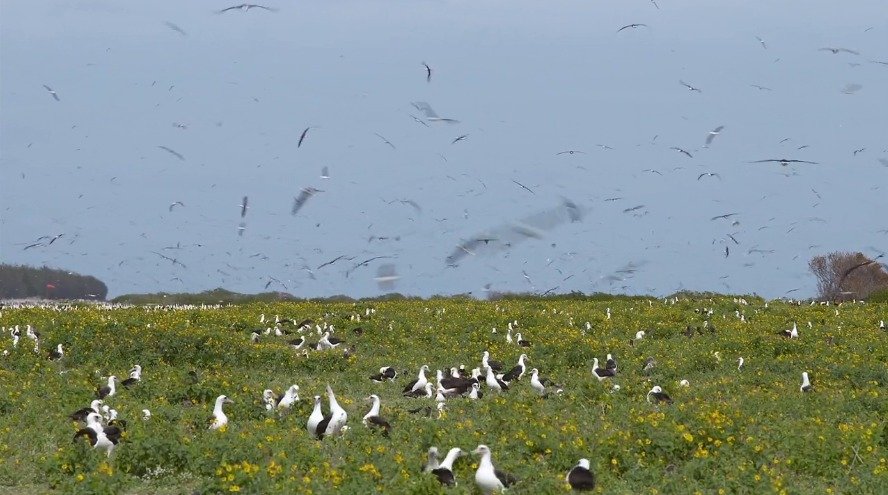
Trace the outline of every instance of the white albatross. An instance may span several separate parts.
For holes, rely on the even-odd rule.
[[[472,452],[482,456],[475,474],[475,482],[484,495],[490,495],[496,492],[501,492],[506,488],[514,484],[517,480],[514,476],[496,469],[492,463],[491,452],[488,446],[481,444]]]

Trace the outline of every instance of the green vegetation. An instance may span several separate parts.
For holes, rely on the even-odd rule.
[[[2,334],[0,368],[0,489],[18,493],[192,493],[474,493],[475,455],[456,461],[458,487],[444,491],[434,478],[420,473],[427,448],[491,446],[496,466],[521,478],[511,494],[569,493],[563,475],[581,457],[589,458],[599,480],[598,493],[870,493],[888,493],[888,399],[888,334],[878,329],[878,319],[888,319],[888,306],[882,304],[796,305],[716,299],[680,299],[676,305],[656,300],[623,299],[607,301],[528,299],[487,302],[446,299],[349,303],[294,302],[183,309],[78,307],[62,312],[37,308],[2,309],[0,326],[32,324],[43,336],[39,356],[25,336],[14,350],[7,330]],[[400,391],[423,363],[434,369],[460,365],[477,367],[483,350],[510,366],[526,351],[531,365],[564,387],[564,395],[542,399],[532,391],[528,375],[501,396],[486,389],[481,400],[449,399],[443,418],[410,414],[406,409],[435,404],[433,400],[403,398]],[[89,403],[105,375],[124,376],[135,363],[143,367],[143,382],[106,400],[129,424],[123,440],[110,458],[71,438],[79,427],[66,416]],[[338,349],[302,354],[285,343],[290,337],[263,336],[257,345],[249,339],[262,314],[300,321],[305,318],[334,325],[345,344]],[[342,437],[314,440],[304,429],[315,396],[329,381],[349,416],[349,429]],[[267,414],[261,402],[262,389],[281,391],[296,382],[302,398],[287,415]],[[361,425],[371,392],[382,397],[382,413],[393,425],[390,439]],[[225,408],[231,423],[221,432],[206,429],[215,397],[223,393],[235,401]],[[592,357],[604,358],[609,352],[619,361],[618,378],[599,383],[590,373]],[[525,349],[505,341],[506,322],[515,320],[532,347]],[[656,406],[644,400],[653,385],[661,385],[676,403]],[[395,383],[372,383],[367,377],[389,364],[400,371]],[[687,338],[685,328],[703,326],[703,308],[712,308],[715,331],[703,330]],[[68,353],[60,363],[46,360],[46,350],[61,342]],[[800,393],[801,371],[809,371],[815,392]],[[778,336],[795,321],[799,323],[800,339]],[[657,360],[649,375],[641,370],[648,356]],[[372,306],[376,311],[370,319],[352,320]],[[139,419],[145,407],[153,414],[149,421]],[[739,356],[746,358],[743,371],[736,370]],[[642,340],[632,341],[638,330],[647,332]]]

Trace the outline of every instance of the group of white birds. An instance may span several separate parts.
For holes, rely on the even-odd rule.
[[[104,402],[118,394],[116,375],[112,375],[107,378],[107,384],[98,388],[96,392],[96,397],[89,406],[78,410],[70,415],[71,420],[85,423],[85,427],[77,431],[74,436],[74,441],[85,435],[93,448],[106,451],[106,455],[110,456],[115,447],[120,442],[122,434],[126,427],[126,421],[118,419],[118,412]],[[142,381],[142,367],[138,363],[129,371],[129,377],[120,383],[128,389]],[[142,409],[142,420],[148,420],[152,416],[149,409]]]
[[[464,365],[450,368],[448,375],[437,369],[434,386],[425,374],[431,371],[429,365],[422,365],[415,378],[403,388],[404,397],[435,398],[440,418],[447,399],[460,396],[477,399],[482,397],[481,384],[500,394],[525,375],[530,357],[525,353],[520,354],[516,365],[505,373],[503,363],[491,359],[486,349],[481,356],[481,366],[467,372]],[[107,378],[107,384],[96,389],[96,398],[90,405],[71,414],[70,419],[85,423],[75,434],[74,440],[86,436],[93,448],[105,451],[109,457],[120,439],[127,422],[118,419],[118,412],[104,402],[118,393],[117,377],[112,375]],[[325,388],[329,406],[328,414],[323,413],[321,395],[314,396],[314,406],[306,424],[309,434],[319,439],[344,434],[348,429],[348,414],[339,404],[329,383]],[[493,464],[490,448],[482,444],[471,452],[481,456],[475,478],[476,483],[484,494],[500,491],[516,482],[515,477],[496,469]],[[437,448],[431,447],[424,471],[435,475],[442,484],[454,485],[453,463],[466,452],[459,448],[451,448],[440,463]],[[280,395],[269,389],[263,391],[262,402],[268,412],[282,412],[288,410],[299,400],[299,386],[293,383]],[[576,490],[594,489],[595,481],[588,459],[581,459],[567,474],[566,481]],[[371,394],[366,398],[372,405],[361,421],[365,426],[381,429],[384,436],[389,436],[391,424],[380,415],[381,401],[379,395]],[[234,401],[224,395],[216,398],[208,429],[218,430],[226,426],[229,420],[223,408]],[[592,375],[600,381],[617,377],[617,362],[611,354],[607,354],[604,367],[600,367],[599,358],[593,358]],[[548,380],[540,378],[538,368],[530,369],[530,385],[541,397],[548,397],[550,388],[560,395],[564,389]],[[314,329],[322,337],[313,347],[318,350],[335,349],[342,341],[331,337],[334,328],[325,324]],[[646,395],[647,402],[673,404],[673,399],[658,385],[654,385]],[[518,332],[514,338],[511,333],[519,326],[517,321],[508,323],[506,342],[525,348],[533,346]],[[369,378],[376,382],[393,382],[399,374],[393,366],[385,366]],[[142,380],[142,367],[136,363],[130,371],[129,377],[121,383],[125,388],[135,385]],[[40,334],[27,324],[23,335],[34,342],[34,352],[39,352]],[[800,338],[798,327],[794,321],[792,328],[776,333],[791,340]],[[8,329],[15,350],[22,335],[22,329],[17,325]],[[801,392],[813,391],[808,371],[802,373]],[[60,360],[65,356],[60,344],[49,352],[49,359]],[[264,332],[281,335],[280,320],[276,318],[275,327]],[[300,333],[311,328],[311,321],[307,320],[298,326]],[[150,410],[142,409],[142,420],[151,419]],[[649,358],[643,371],[648,371],[656,362]],[[742,371],[745,359],[740,356],[738,370]],[[289,343],[299,349],[305,342],[304,335],[298,345]],[[682,380],[680,386],[689,387],[688,380]],[[885,329],[885,321],[880,321],[879,329]],[[635,340],[645,337],[642,330]],[[714,351],[715,359],[721,360],[719,353]],[[738,312],[737,317],[743,320],[743,314]],[[620,390],[615,384],[612,390]],[[420,412],[421,408],[409,412]]]

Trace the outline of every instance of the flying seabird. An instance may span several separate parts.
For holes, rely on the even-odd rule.
[[[432,69],[427,63],[423,62],[422,61],[422,65],[425,67],[427,74],[427,83],[430,83],[432,75]]]
[[[291,211],[291,215],[295,216],[308,200],[311,197],[316,193],[321,191],[313,187],[306,187],[308,188],[303,188],[298,196],[294,198],[294,202]]]
[[[490,495],[496,492],[500,492],[506,488],[514,484],[517,480],[514,476],[496,469],[492,462],[490,449],[485,445],[481,444],[472,452],[482,456],[475,475],[475,482],[484,495]]]
[[[382,382],[386,380],[393,381],[397,377],[397,372],[394,367],[387,366],[379,369],[379,373],[370,376],[370,379],[376,382]]]
[[[645,24],[641,23],[634,23],[626,25],[618,29],[618,33],[626,29],[633,28],[631,29],[636,29],[639,27],[649,27]]]
[[[693,158],[692,154],[689,152],[679,147],[673,147],[675,146],[669,148],[672,150],[674,150],[679,152],[689,157],[689,158]]]
[[[55,91],[50,87],[46,85],[42,85],[55,100],[56,101],[60,101],[60,99]]]
[[[715,177],[721,179],[720,174],[716,173],[706,172],[699,174],[697,179],[698,181],[702,179],[702,178],[706,176],[711,177]]]
[[[169,212],[172,212],[173,210],[176,206],[180,206],[184,207],[185,206],[183,202],[179,201],[177,201],[175,202],[170,204],[168,208]]]
[[[802,382],[800,387],[800,391],[803,392],[808,392],[813,390],[812,386],[809,380],[809,377],[807,372],[803,372],[802,375]]]
[[[453,465],[456,459],[464,453],[460,448],[456,447],[449,450],[444,460],[435,468],[429,471],[436,476],[439,482],[443,485],[452,487],[457,485],[453,472]]]
[[[96,394],[98,399],[103,399],[106,397],[114,396],[116,393],[116,382],[117,377],[111,374],[108,378],[107,385],[99,388]]]
[[[459,121],[454,119],[446,118],[442,118],[438,116],[438,115],[427,102],[413,102],[412,105],[419,111],[425,115],[427,121],[432,122],[444,122],[450,124],[460,123]]]
[[[576,150],[567,150],[556,153],[556,157],[557,155],[568,154],[572,155],[575,154],[585,154],[585,152],[584,151]]]
[[[216,398],[212,416],[209,420],[210,424],[209,429],[217,430],[228,424],[228,419],[223,410],[223,404],[228,403],[232,403],[234,402],[225,395],[221,395]]]
[[[163,23],[169,28],[177,32],[183,36],[188,36],[187,32],[185,32],[182,28],[172,22],[166,21]]]
[[[690,91],[695,91],[701,93],[702,93],[702,90],[691,85],[681,80],[680,79],[680,84],[684,86]]]
[[[828,51],[832,53],[833,54],[837,54],[841,52],[849,53],[855,55],[859,55],[859,52],[852,50],[844,48],[840,48],[824,47],[825,48],[821,48],[817,51]]]
[[[673,404],[673,399],[666,394],[660,386],[654,386],[647,394],[647,401],[652,403],[651,398],[654,399],[653,403],[658,404],[656,403],[665,402],[668,404]]]
[[[572,489],[579,491],[584,491],[593,490],[595,487],[595,477],[590,468],[590,461],[584,458],[579,460],[578,464],[569,471],[566,477],[566,482],[570,485]]]
[[[302,144],[306,137],[308,132],[312,127],[310,126],[304,129],[301,134],[298,140],[297,144],[297,148],[301,147]]]
[[[616,372],[613,370],[604,369],[599,367],[599,361],[596,356],[593,360],[593,367],[592,369],[593,373],[598,380],[601,381],[607,378],[611,378],[615,376]]]
[[[184,156],[176,151],[166,146],[159,145],[158,148],[163,150],[173,155],[182,161],[186,160]]]
[[[383,429],[383,436],[388,437],[391,427],[390,423],[385,419],[380,416],[380,399],[377,395],[373,394],[366,399],[372,401],[372,405],[370,411],[364,415],[363,420],[364,425],[368,427],[375,427]]]
[[[755,37],[764,49],[767,49],[767,46],[765,40],[758,36]]]
[[[782,158],[784,159],[768,159],[753,161],[748,163],[766,163],[770,162],[779,163],[783,166],[787,166],[791,163],[818,164],[817,162],[801,160],[793,159],[788,159]]]
[[[414,393],[418,391],[423,390],[428,382],[425,373],[430,370],[429,366],[424,364],[421,367],[418,373],[417,378],[406,385],[403,390],[404,394]]]
[[[468,134],[464,134],[457,137],[452,140],[451,144],[455,144],[460,141],[462,141],[468,138],[469,135]]]
[[[706,146],[709,146],[712,142],[716,136],[718,136],[725,126],[724,125],[720,125],[708,133],[706,140]]]
[[[142,369],[140,365],[136,364],[130,371],[130,376],[121,383],[125,387],[129,387],[138,383],[141,379],[141,373]]]
[[[241,210],[241,218],[244,218],[247,212],[248,207],[249,209],[248,202],[248,196],[243,196],[242,202],[238,205],[237,205]]]
[[[218,11],[219,14],[224,13],[228,11],[235,10],[240,10],[246,12],[254,8],[264,9],[264,10],[273,12],[277,9],[267,7],[262,5],[254,4],[247,4],[243,4],[232,6]]]

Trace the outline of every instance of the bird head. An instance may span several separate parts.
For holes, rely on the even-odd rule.
[[[220,403],[233,403],[233,400],[224,395],[220,395],[217,399]]]
[[[579,466],[586,469],[590,469],[590,462],[587,458],[583,458],[578,461],[578,466]]]
[[[479,455],[483,455],[490,454],[490,449],[485,445],[481,444],[476,447],[477,448],[471,452]]]

